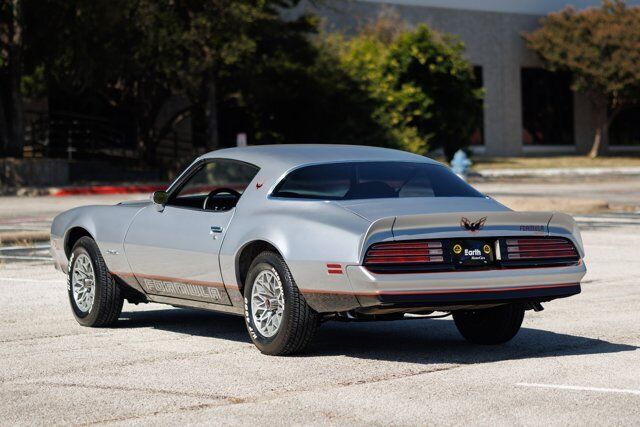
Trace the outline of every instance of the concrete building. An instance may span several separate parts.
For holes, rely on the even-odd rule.
[[[583,94],[572,92],[569,87],[571,76],[545,71],[536,55],[526,47],[522,34],[536,29],[542,16],[570,5],[578,9],[600,5],[600,0],[574,0],[569,2],[560,0],[485,0],[481,1],[465,0],[347,0],[330,3],[320,9],[320,14],[326,18],[329,27],[349,33],[355,31],[360,24],[376,18],[383,8],[393,7],[409,25],[426,24],[440,31],[458,35],[466,45],[468,58],[475,68],[485,90],[482,142],[474,146],[474,151],[490,156],[508,156],[551,153],[585,153],[590,149],[595,131],[594,125],[598,116],[606,113],[596,110]],[[614,123],[611,135],[610,152],[640,151],[640,109],[622,114]],[[638,0],[627,3],[639,4]]]

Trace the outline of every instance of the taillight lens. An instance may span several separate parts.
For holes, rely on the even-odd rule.
[[[575,247],[569,240],[558,238],[516,238],[512,239],[505,239],[503,248],[507,250],[502,254],[502,258],[506,260],[531,260],[556,259],[577,259],[579,256]]]
[[[366,265],[412,264],[437,263],[441,263],[444,261],[443,254],[443,244],[439,241],[430,241],[426,242],[396,242],[380,243],[372,245],[367,252],[364,263]]]

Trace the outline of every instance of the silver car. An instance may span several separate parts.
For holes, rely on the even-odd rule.
[[[251,339],[263,353],[278,355],[300,352],[309,344],[322,321],[383,320],[451,314],[460,333],[472,343],[501,344],[516,336],[526,310],[542,310],[541,303],[580,293],[580,282],[585,274],[583,243],[573,218],[561,213],[515,212],[475,190],[443,165],[422,156],[389,149],[338,145],[280,145],[225,149],[208,153],[195,160],[165,191],[156,191],[149,201],[127,202],[112,206],[86,206],[64,212],[54,219],[51,230],[52,252],[56,268],[68,274],[68,294],[74,316],[81,325],[99,327],[116,323],[125,299],[132,303],[152,302],[243,315]]]

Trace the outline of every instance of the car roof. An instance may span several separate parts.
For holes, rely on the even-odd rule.
[[[218,158],[225,158],[238,160],[253,164],[262,168],[267,167],[273,171],[279,170],[283,172],[301,166],[308,164],[328,163],[350,161],[405,161],[431,163],[437,164],[438,162],[423,156],[403,151],[378,147],[330,144],[283,144],[279,145],[261,145],[221,149],[204,154],[199,159]]]

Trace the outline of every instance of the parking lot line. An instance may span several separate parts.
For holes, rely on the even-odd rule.
[[[607,388],[591,387],[580,386],[564,385],[547,384],[531,383],[516,383],[516,386],[526,387],[559,389],[563,390],[584,391],[607,393],[620,393],[627,394],[640,395],[640,390],[628,389]]]

